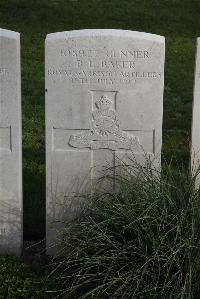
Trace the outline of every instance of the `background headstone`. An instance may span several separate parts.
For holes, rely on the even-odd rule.
[[[135,155],[136,159],[142,162],[146,154],[154,160],[154,166],[160,168],[160,162],[162,138],[163,97],[164,77],[164,66],[165,44],[163,37],[151,34],[121,30],[97,30],[82,30],[48,34],[46,41],[46,143],[47,155],[46,159],[47,165],[47,224],[46,228],[48,253],[52,254],[54,250],[51,245],[57,243],[56,238],[63,225],[56,220],[70,220],[76,212],[76,204],[67,197],[71,192],[88,191],[92,182],[99,176],[99,170],[106,165],[115,166],[117,160],[127,159],[127,154]]]
[[[200,38],[197,39],[196,60],[195,79],[194,86],[193,105],[193,109],[192,130],[192,134],[191,153],[191,170],[193,175],[197,174],[198,169],[200,166]],[[200,184],[200,176],[199,174],[196,178],[196,186],[198,187]]]
[[[16,253],[18,256],[21,252],[23,231],[22,230],[22,164],[21,141],[21,84],[20,61],[20,34],[9,30],[0,29],[0,253]]]

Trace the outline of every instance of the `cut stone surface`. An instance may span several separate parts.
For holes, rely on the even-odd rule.
[[[22,162],[21,139],[21,84],[20,61],[20,34],[9,30],[0,29],[0,253],[14,253],[18,255],[21,255],[23,230],[22,227]]]
[[[198,38],[197,41],[196,58],[195,79],[194,87],[193,102],[193,109],[192,130],[192,134],[191,153],[191,170],[193,175],[197,175],[196,174],[200,165],[200,119],[199,121],[200,115],[200,38]],[[199,187],[200,183],[200,176],[199,174],[196,178],[196,186]]]
[[[134,155],[137,161],[143,163],[146,156],[150,157],[156,168],[160,169],[162,134],[164,71],[165,42],[163,37],[151,34],[121,30],[83,30],[55,33],[47,35],[46,42],[46,133],[47,215],[47,224],[46,228],[47,238],[47,250],[50,255],[55,251],[52,245],[57,243],[57,237],[63,227],[60,221],[73,219],[78,209],[77,204],[70,195],[74,192],[89,191],[91,186],[95,186],[95,181],[100,175],[100,171],[106,166],[115,166],[120,160],[125,160]]]

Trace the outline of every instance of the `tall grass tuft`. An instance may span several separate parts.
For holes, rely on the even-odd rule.
[[[65,233],[63,241],[63,248],[62,257],[55,267],[60,287],[59,295],[63,298],[89,298],[102,299],[111,298],[115,299],[144,298],[200,298],[200,192],[194,189],[194,179],[187,173],[173,169],[170,165],[164,166],[161,176],[155,174],[150,167],[132,166],[123,165],[115,178],[116,191],[96,193],[86,206],[81,216],[72,223],[66,223]],[[105,178],[113,183],[114,178]]]

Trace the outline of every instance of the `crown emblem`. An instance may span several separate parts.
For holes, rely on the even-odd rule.
[[[105,95],[103,95],[102,97],[95,102],[97,108],[100,109],[109,109],[111,105],[111,100]]]

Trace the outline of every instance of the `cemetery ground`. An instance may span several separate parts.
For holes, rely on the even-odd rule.
[[[189,166],[189,145],[191,125],[193,80],[195,56],[195,40],[200,34],[200,21],[199,17],[200,7],[199,1],[177,0],[158,1],[154,0],[143,1],[139,0],[130,1],[122,0],[103,1],[99,0],[46,0],[40,1],[34,0],[0,0],[0,27],[21,32],[22,76],[23,135],[23,169],[24,191],[24,240],[40,239],[44,237],[45,221],[45,152],[44,129],[44,41],[47,33],[76,29],[93,28],[106,28],[123,29],[148,32],[166,36],[166,56],[165,81],[163,139],[163,157],[169,162],[174,156],[172,165],[186,170]],[[8,275],[7,285],[2,285],[2,298],[29,298],[33,282],[43,287],[41,291],[52,287],[48,287],[45,282],[45,271],[33,267],[27,269],[20,283],[19,267],[25,267],[17,261],[16,267],[12,257],[2,257],[0,262],[3,266],[3,271],[0,267],[0,282],[2,274],[5,279],[5,270]],[[10,292],[18,290],[18,295],[8,294],[11,283],[14,287]],[[33,298],[41,298],[45,295],[37,294],[32,295]],[[24,277],[28,278],[24,285]],[[22,284],[25,288],[21,292]]]

